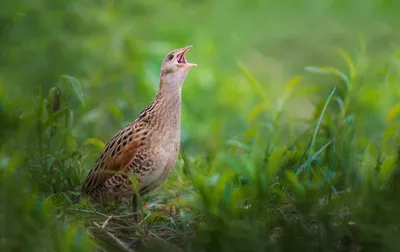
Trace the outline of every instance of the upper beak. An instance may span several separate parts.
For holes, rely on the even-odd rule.
[[[191,45],[189,45],[181,49],[181,51],[178,55],[178,57],[184,60],[185,61],[181,64],[184,64],[185,67],[190,68],[198,65],[196,64],[187,62],[185,58],[184,57],[187,51],[192,47],[194,46]]]
[[[187,45],[189,46],[186,46],[181,49],[181,53],[185,54],[189,49],[193,47],[192,45]]]

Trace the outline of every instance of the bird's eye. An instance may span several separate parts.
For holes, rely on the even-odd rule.
[[[168,61],[171,61],[174,57],[174,55],[170,54],[168,57]]]

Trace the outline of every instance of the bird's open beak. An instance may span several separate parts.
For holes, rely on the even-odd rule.
[[[185,55],[188,50],[193,46],[189,45],[185,47],[181,49],[181,50],[177,55],[177,62],[187,68],[191,68],[192,67],[197,66],[197,64],[187,62],[185,58]]]

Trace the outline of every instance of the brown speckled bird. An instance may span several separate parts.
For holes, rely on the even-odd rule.
[[[122,198],[132,198],[134,218],[138,222],[138,198],[135,192],[139,192],[139,197],[159,187],[172,171],[178,157],[180,144],[181,114],[181,89],[186,76],[190,68],[197,65],[186,61],[185,54],[192,46],[187,46],[170,52],[163,61],[161,68],[159,90],[152,103],[141,112],[134,121],[118,132],[105,146],[96,162],[94,167],[89,173],[83,183],[81,195],[88,197],[89,202],[102,204],[113,199],[117,210]],[[135,191],[129,175],[135,176],[137,181],[137,191]]]

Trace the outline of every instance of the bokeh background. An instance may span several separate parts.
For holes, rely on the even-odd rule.
[[[137,1],[77,0],[20,0],[0,2],[0,168],[2,176],[11,182],[1,188],[2,204],[2,235],[15,238],[18,242],[12,243],[10,238],[4,244],[13,252],[20,245],[26,250],[51,251],[74,251],[76,230],[85,234],[85,228],[69,215],[58,220],[53,212],[55,207],[46,205],[47,199],[62,197],[54,204],[65,204],[66,192],[72,192],[85,177],[101,148],[115,132],[128,123],[151,101],[157,91],[161,61],[170,50],[188,45],[194,46],[187,55],[188,61],[199,64],[188,73],[183,89],[182,130],[182,145],[187,155],[199,170],[214,170],[213,160],[234,145],[246,148],[245,143],[259,132],[261,138],[268,138],[282,148],[289,146],[320,112],[314,105],[325,101],[335,85],[341,86],[336,77],[306,72],[308,66],[330,66],[352,75],[349,59],[354,62],[358,82],[366,83],[364,89],[354,92],[361,97],[352,109],[358,114],[356,130],[362,130],[368,140],[384,130],[387,113],[397,102],[400,54],[397,45],[400,35],[400,2],[393,0],[353,0],[263,1],[247,0]],[[168,182],[167,188],[191,186],[187,178],[185,183]],[[284,96],[291,82],[293,87],[291,98]],[[279,136],[275,139],[271,129],[279,129]],[[45,235],[49,237],[48,241],[37,242]],[[182,168],[184,162],[180,159],[178,168]],[[88,241],[87,246],[95,246]],[[388,80],[391,84],[383,85]]]
[[[393,1],[278,1],[173,1],[166,3],[162,1],[118,1],[71,1],[67,3],[55,1],[20,1],[13,3],[3,3],[1,24],[1,74],[3,95],[11,100],[18,100],[22,105],[29,104],[31,96],[27,95],[37,93],[40,85],[45,93],[58,82],[63,74],[74,76],[82,85],[85,108],[76,107],[75,133],[84,138],[96,136],[106,141],[113,130],[108,128],[125,124],[152,99],[158,87],[158,78],[161,59],[171,50],[188,44],[195,45],[188,56],[191,61],[198,63],[199,67],[190,73],[184,91],[184,141],[197,140],[200,145],[209,145],[215,137],[229,138],[243,131],[244,119],[257,96],[245,82],[237,66],[237,61],[241,62],[265,85],[270,85],[272,98],[295,75],[304,74],[304,67],[310,65],[345,65],[330,47],[339,47],[354,53],[365,50],[375,58],[392,52],[393,42],[397,40],[396,19],[399,2]],[[310,109],[305,106],[303,113]]]

